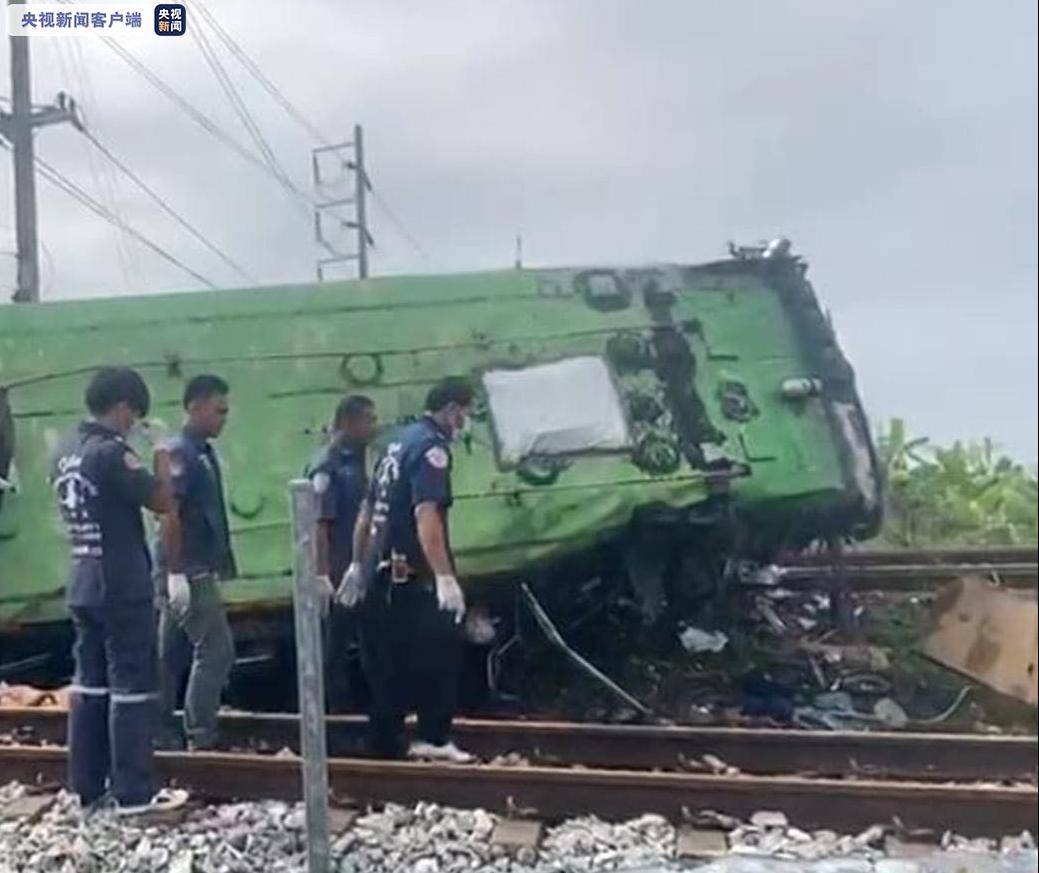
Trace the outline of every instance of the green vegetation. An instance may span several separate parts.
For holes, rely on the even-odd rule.
[[[887,478],[887,500],[885,520],[880,539],[893,546],[1028,544],[1037,541],[1037,474],[1000,453],[990,439],[967,443],[955,442],[949,449],[932,445],[926,437],[910,438],[902,419],[893,419],[878,435],[877,442],[883,468]]]

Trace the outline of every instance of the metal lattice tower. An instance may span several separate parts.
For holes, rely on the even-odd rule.
[[[368,248],[375,244],[367,223],[367,196],[371,189],[371,183],[365,168],[362,127],[355,124],[353,139],[347,142],[319,147],[312,150],[313,180],[316,194],[314,220],[316,241],[324,255],[315,262],[318,282],[325,281],[325,268],[331,265],[357,260],[358,278],[367,278],[369,274]],[[351,231],[355,238],[355,251],[343,251],[336,243],[333,228]]]

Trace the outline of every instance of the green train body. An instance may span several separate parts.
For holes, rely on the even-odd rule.
[[[48,459],[58,439],[81,418],[83,385],[94,368],[107,363],[131,364],[144,375],[153,393],[152,417],[177,427],[184,381],[200,371],[217,372],[232,384],[232,418],[219,443],[240,577],[225,592],[240,609],[285,604],[291,592],[287,481],[298,476],[323,440],[334,405],[344,393],[364,392],[376,401],[384,433],[420,413],[427,389],[444,374],[470,374],[480,387],[472,433],[456,447],[451,532],[461,575],[471,587],[491,578],[525,573],[617,538],[636,517],[648,515],[681,534],[685,525],[710,525],[720,503],[742,525],[741,550],[759,557],[821,538],[870,536],[878,526],[880,499],[876,460],[850,368],[805,276],[805,264],[782,247],[739,251],[726,260],[695,266],[667,265],[633,269],[550,269],[371,279],[362,281],[0,307],[0,541],[0,631],[62,620],[67,552],[47,480]]]

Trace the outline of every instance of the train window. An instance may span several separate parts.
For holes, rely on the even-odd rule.
[[[503,464],[516,464],[528,457],[559,455],[593,451],[614,451],[627,448],[631,442],[621,400],[605,361],[601,357],[583,356],[521,369],[488,371],[483,379],[498,445],[499,459]]]

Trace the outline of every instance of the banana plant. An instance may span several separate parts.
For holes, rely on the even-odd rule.
[[[1001,454],[992,440],[987,438],[974,442],[956,442],[949,448],[931,445],[926,437],[910,438],[903,419],[895,419],[879,431],[878,445],[887,477],[887,513],[882,538],[897,545],[912,546],[947,544],[1011,544],[1035,542],[1037,537],[1037,481],[1035,473]]]

